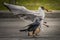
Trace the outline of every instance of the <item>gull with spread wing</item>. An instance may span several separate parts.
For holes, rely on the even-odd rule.
[[[22,14],[23,16],[19,16],[19,17],[22,17],[23,19],[26,19],[27,17],[31,17],[33,21],[32,21],[33,23],[29,25],[35,24],[36,20],[38,20],[39,22],[38,22],[39,24],[38,25],[41,26],[39,27],[39,31],[43,24],[48,27],[48,25],[46,25],[44,23],[46,23],[46,22],[44,22],[45,14],[44,10],[47,10],[48,11],[47,9],[44,8],[43,6],[39,7],[37,11],[32,11],[32,10],[29,10],[23,6],[13,5],[12,4],[4,3],[4,6],[7,7],[9,9],[9,11],[11,11],[14,15],[19,15],[19,14]],[[34,29],[35,27],[32,27]],[[40,32],[37,32],[36,34]],[[37,28],[35,29],[36,30]],[[27,16],[25,17],[25,16]],[[36,26],[37,27],[37,26]],[[25,30],[24,30],[25,31]]]

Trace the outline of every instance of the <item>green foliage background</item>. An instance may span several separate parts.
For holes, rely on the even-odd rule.
[[[26,7],[31,10],[37,10],[39,6],[43,6],[48,9],[51,10],[60,10],[60,0],[13,0],[16,1],[15,4],[16,5],[21,5]],[[3,5],[2,3],[5,2],[9,3],[14,1],[10,0],[0,0],[0,10],[6,10],[6,9]]]

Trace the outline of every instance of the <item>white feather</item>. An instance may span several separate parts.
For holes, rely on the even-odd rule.
[[[42,10],[39,6],[38,11],[35,11],[29,10],[23,6],[14,5],[6,3],[3,4],[6,5],[11,11],[14,15],[21,14],[29,14],[39,17],[41,17],[43,20],[45,16],[44,10]],[[31,16],[30,15],[30,17],[31,17]]]

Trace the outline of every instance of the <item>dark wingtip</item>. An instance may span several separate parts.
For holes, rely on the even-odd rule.
[[[3,2],[3,5],[7,5],[7,3],[5,2]]]
[[[9,9],[10,12],[11,10],[8,6],[6,2],[3,3],[3,5],[8,9]]]

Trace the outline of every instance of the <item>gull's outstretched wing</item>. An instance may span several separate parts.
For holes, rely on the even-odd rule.
[[[14,5],[6,3],[4,3],[4,6],[8,8],[14,15],[19,15],[17,16],[21,17],[25,19],[28,19],[33,21],[36,16],[35,14],[38,14],[36,12],[29,10],[23,6]]]
[[[4,7],[5,5],[14,15],[21,14],[26,14],[31,13],[33,12],[29,10],[23,6],[14,5],[6,3],[4,3]]]

